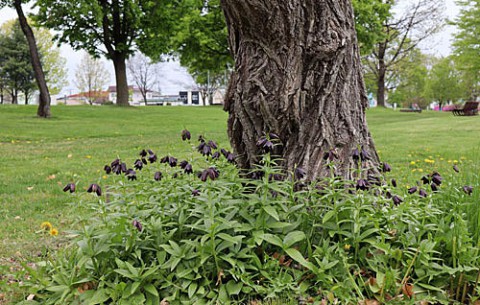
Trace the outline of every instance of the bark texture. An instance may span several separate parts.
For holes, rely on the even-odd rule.
[[[113,60],[116,81],[117,99],[117,106],[129,106],[129,97],[127,75],[126,61],[126,57],[122,54],[115,54],[115,56],[112,56],[112,62]]]
[[[39,103],[37,112],[37,116],[46,118],[51,116],[50,107],[51,100],[50,99],[50,94],[46,83],[45,76],[40,58],[37,47],[35,38],[32,30],[30,26],[27,21],[22,8],[22,4],[21,0],[14,0],[13,3],[19,19],[20,25],[28,43],[31,56],[31,61],[36,81],[40,94],[39,99]]]
[[[260,151],[256,144],[258,139],[265,134],[276,133],[283,144],[274,148],[274,154],[280,157],[285,168],[291,171],[298,167],[306,171],[306,179],[311,180],[332,175],[332,167],[326,166],[330,161],[323,157],[333,150],[336,154],[333,174],[349,179],[354,178],[354,169],[360,165],[352,157],[353,150],[363,147],[370,157],[361,166],[377,172],[378,157],[366,123],[365,112],[368,102],[362,75],[359,51],[354,26],[354,16],[350,0],[222,0],[221,4],[227,21],[230,48],[235,59],[235,69],[230,82],[225,103],[225,110],[229,112],[228,129],[231,144],[238,157],[239,166],[248,170],[258,164]]]

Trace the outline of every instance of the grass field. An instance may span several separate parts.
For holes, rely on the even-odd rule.
[[[131,164],[136,158],[141,149],[150,148],[160,156],[172,154],[180,158],[190,153],[188,145],[180,141],[180,131],[185,128],[189,129],[195,137],[200,134],[218,141],[222,147],[228,146],[226,127],[227,114],[217,107],[202,108],[182,107],[149,107],[127,108],[78,106],[74,107],[57,106],[52,109],[53,117],[48,120],[35,118],[36,108],[29,106],[0,106],[0,214],[3,220],[0,228],[0,292],[7,279],[1,277],[2,273],[6,274],[12,265],[20,261],[31,261],[42,252],[42,244],[46,242],[37,232],[42,221],[51,221],[61,232],[55,240],[59,245],[65,238],[65,231],[70,229],[78,219],[88,215],[81,205],[82,198],[89,195],[84,192],[78,192],[73,196],[62,192],[63,185],[74,181],[80,191],[87,188],[90,183],[108,184],[109,177],[103,176],[102,167],[118,156]],[[480,166],[480,117],[455,117],[450,113],[425,112],[421,113],[402,113],[384,109],[372,109],[367,112],[369,126],[382,160],[392,164],[393,174],[404,187],[412,184],[421,177],[421,173],[434,170],[450,172],[453,164],[458,163],[466,184],[473,182]]]

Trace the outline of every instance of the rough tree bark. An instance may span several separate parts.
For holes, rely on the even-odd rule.
[[[114,66],[116,82],[117,106],[129,106],[129,97],[127,76],[126,59],[126,55],[119,53],[115,53],[111,56]]]
[[[28,43],[31,56],[31,60],[34,73],[38,88],[40,93],[39,102],[37,113],[38,116],[46,118],[51,116],[50,107],[50,94],[46,83],[45,76],[40,59],[34,35],[32,30],[30,26],[27,21],[22,8],[22,4],[21,0],[14,0],[13,3],[19,19],[20,25]]]
[[[306,179],[310,181],[332,175],[324,156],[334,149],[337,157],[334,174],[349,179],[354,178],[358,164],[351,155],[354,150],[362,147],[369,158],[360,165],[377,173],[378,157],[368,129],[365,114],[368,101],[362,75],[361,64],[354,23],[353,9],[350,0],[222,0],[221,4],[225,14],[229,33],[229,44],[235,60],[235,71],[231,78],[225,102],[225,110],[229,112],[228,129],[231,144],[238,157],[238,165],[245,169],[251,169],[258,163],[260,151],[256,144],[257,140],[266,133],[276,133],[284,145],[276,147],[274,153],[281,157],[283,167],[290,171],[298,167],[306,171]]]

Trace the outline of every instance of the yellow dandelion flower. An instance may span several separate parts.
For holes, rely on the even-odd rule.
[[[91,155],[87,155],[86,157],[85,155],[85,158],[90,159],[93,157]]]
[[[58,230],[56,228],[52,228],[49,232],[50,235],[53,236],[57,236],[58,234]]]
[[[40,226],[41,229],[46,231],[50,231],[52,228],[52,224],[50,222],[46,221],[47,222],[42,222]]]
[[[459,159],[464,160],[468,159],[467,158],[463,156]]]
[[[418,168],[418,172],[422,173],[424,170],[420,168],[419,170]]]
[[[452,163],[452,160],[449,160],[446,162],[451,163]]]
[[[444,161],[444,158],[440,158],[441,161]]]
[[[105,175],[102,176],[103,179],[107,179],[109,177]]]
[[[413,169],[412,172],[416,172],[417,170],[418,169]]]
[[[417,163],[415,161],[411,161],[410,164],[411,165],[415,165]]]
[[[458,163],[458,160],[454,160],[453,163],[456,164]]]
[[[344,250],[347,251],[349,251],[351,249],[351,245],[349,244],[345,244],[344,246]]]

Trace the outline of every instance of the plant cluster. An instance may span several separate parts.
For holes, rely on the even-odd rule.
[[[392,169],[386,162],[381,165],[386,177],[363,177],[360,169],[357,181],[343,181],[335,177],[312,183],[302,181],[304,171],[300,168],[289,174],[278,168],[268,152],[272,147],[269,136],[257,142],[267,152],[253,175],[244,175],[233,165],[234,155],[218,147],[216,143],[200,137],[196,149],[204,156],[180,162],[169,154],[159,160],[152,150],[142,150],[132,169],[118,158],[104,168],[107,174],[118,174],[117,184],[101,187],[93,183],[87,191],[98,194],[99,199],[88,204],[97,216],[84,221],[82,229],[74,232],[71,246],[51,260],[29,269],[33,280],[29,285],[40,304],[231,304],[288,297],[300,303],[333,304],[413,303],[419,301],[446,304],[452,301],[473,302],[479,298],[480,209],[478,205],[478,194],[473,186],[457,187],[455,175],[462,169],[456,165],[448,179],[435,172],[423,177],[417,186],[405,190],[397,189],[395,180],[387,177]],[[351,154],[360,162],[369,158],[360,148]],[[333,151],[325,155],[333,167],[338,162]],[[182,138],[190,142],[190,132],[183,131]],[[73,191],[70,183],[64,191]]]

